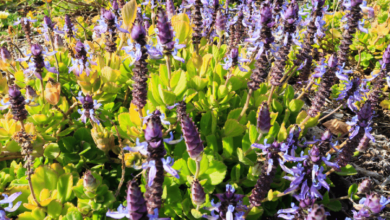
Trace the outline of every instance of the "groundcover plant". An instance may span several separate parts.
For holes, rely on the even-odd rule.
[[[208,219],[212,220],[269,219],[385,219],[389,212],[387,192],[389,165],[384,165],[381,173],[370,171],[356,163],[371,150],[388,150],[390,146],[375,143],[378,135],[389,137],[386,125],[390,103],[387,91],[390,81],[390,1],[334,0],[289,1],[277,0],[183,0],[109,1],[47,0],[43,1],[6,1],[0,8],[0,99],[0,219],[38,220],[127,219]],[[384,153],[381,160],[388,158]]]

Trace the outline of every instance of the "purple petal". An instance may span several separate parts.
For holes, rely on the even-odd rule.
[[[154,160],[150,160],[152,161],[149,161],[149,166],[150,170],[149,171],[148,186],[151,186],[153,183],[153,181],[156,175],[157,170],[155,165],[155,161]]]

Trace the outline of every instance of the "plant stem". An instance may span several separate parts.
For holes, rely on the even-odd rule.
[[[34,200],[37,205],[37,206],[41,208],[42,207],[38,201],[34,192],[34,191],[31,179],[31,166],[28,166],[27,169],[28,175],[27,179],[28,177],[28,182],[31,194],[32,194]]]
[[[303,131],[304,127],[304,126],[306,123],[311,117],[309,115],[299,124],[299,128],[300,126]]]
[[[55,60],[56,60],[57,74],[57,82],[59,82],[59,64],[56,54],[54,54]],[[52,33],[50,29],[49,32],[49,37],[53,51],[55,51],[54,43]]]
[[[165,55],[166,62],[168,74],[168,90],[171,90],[170,86],[171,72],[171,64],[169,55]]]
[[[311,81],[302,92],[298,97],[297,99],[299,99],[303,98],[303,97],[305,94],[309,89],[314,82],[314,80],[311,80]]]
[[[41,95],[43,99],[44,102],[44,86],[43,79],[41,79],[40,82],[42,89],[41,87],[42,91],[41,89]]]
[[[196,172],[194,176],[194,179],[198,179],[199,174],[200,170],[200,161],[196,160],[198,161],[194,161],[196,162]]]
[[[116,198],[119,194],[121,188],[124,182],[125,174],[125,162],[123,146],[118,129],[116,125],[113,121],[110,120],[108,116],[105,117],[111,122],[112,126],[114,126],[115,129],[118,137],[119,146],[121,149],[121,157],[122,165],[121,170],[122,168],[122,173],[119,185],[118,186],[117,190],[115,194],[115,196]]]
[[[328,114],[320,119],[319,120],[318,122],[320,122],[328,117],[334,113],[338,110],[344,105],[342,104],[338,106],[338,107]]]
[[[258,136],[256,141],[259,142],[263,135],[263,133],[260,133],[259,136]]]
[[[253,91],[254,90],[250,89],[247,95],[247,98],[244,106],[238,118],[237,119],[239,122],[241,118],[242,118],[249,106],[250,98],[253,92]]]
[[[217,45],[218,49],[218,53],[221,47],[222,41],[222,36],[218,38],[218,47]]]
[[[272,86],[270,92],[267,102],[267,105],[270,106],[272,98],[273,93],[275,89],[275,86]]]

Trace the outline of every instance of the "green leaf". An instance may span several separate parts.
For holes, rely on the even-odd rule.
[[[287,138],[288,134],[286,129],[284,123],[283,123],[279,131],[277,138],[279,142],[283,142]]]
[[[168,81],[169,81],[168,77],[168,73],[167,66],[164,64],[160,64],[159,69],[160,82],[165,86],[168,86]]]
[[[84,141],[90,143],[94,143],[93,140],[92,136],[91,135],[91,130],[86,128],[79,128],[79,130],[78,128],[74,134],[74,136],[79,142]]]
[[[348,197],[350,198],[357,193],[358,189],[358,185],[355,183],[351,185],[348,190]]]
[[[48,204],[47,209],[48,215],[54,218],[58,218],[61,214],[62,210],[62,204],[59,202],[55,200],[54,200],[52,201],[51,201],[49,205]]]
[[[40,192],[44,189],[52,190],[57,189],[57,182],[58,178],[57,173],[50,168],[46,166],[41,166],[34,170],[35,171],[31,178],[32,183],[34,190],[35,193]]]
[[[348,164],[344,167],[342,167],[340,172],[335,172],[339,175],[343,176],[356,175],[357,173],[357,172],[353,166],[349,164]]]
[[[198,91],[201,91],[202,90],[207,86],[208,80],[196,75],[192,78],[191,79],[192,84],[194,88]]]
[[[73,178],[72,174],[68,173],[69,174],[64,174],[59,177],[57,185],[58,194],[57,195],[57,199],[62,203],[66,202],[70,200],[72,196]]]
[[[241,148],[237,148],[237,155],[240,162],[246,165],[253,166],[254,166],[254,162],[249,159],[250,158],[245,157],[244,153]]]
[[[175,103],[176,99],[176,95],[171,91],[166,90],[162,88],[161,84],[158,86],[160,97],[166,106],[167,105],[171,105]]]
[[[321,203],[325,205],[329,203],[329,193],[330,192],[326,191],[321,202]]]
[[[182,71],[181,72],[180,77],[176,87],[175,87],[173,91],[174,93],[177,97],[181,97],[183,95],[187,88],[187,82],[186,73]]]
[[[227,171],[227,167],[223,162],[215,160],[209,160],[209,166],[207,170],[206,170],[204,174],[200,175],[199,179],[207,179],[207,183],[205,184],[217,185],[221,183],[225,177]]]
[[[294,113],[299,112],[302,108],[304,104],[304,101],[303,101],[299,99],[293,99],[295,100],[291,100],[288,107],[290,111]]]
[[[257,128],[256,126],[251,124],[249,128],[249,135],[250,143],[255,143],[257,139],[258,135]]]
[[[259,218],[263,215],[264,211],[265,210],[261,207],[255,207],[251,209],[246,219],[247,220],[257,220],[262,218]]]
[[[332,211],[337,212],[338,212],[342,209],[342,205],[340,201],[338,200],[331,200],[327,205],[326,203],[325,207]]]
[[[225,124],[222,130],[222,136],[225,137],[233,137],[238,136],[244,133],[245,129],[245,126],[241,125],[237,120],[233,119],[228,119],[225,123]]]
[[[223,147],[223,151],[222,156],[226,158],[230,158],[233,154],[234,150],[234,146],[233,139],[232,137],[225,137],[227,138],[223,138],[222,141]]]
[[[67,153],[69,153],[77,151],[76,145],[76,139],[74,137],[70,136],[68,137],[64,137],[59,140],[58,145],[61,151]]]
[[[301,111],[298,115],[296,119],[296,124],[300,124],[307,116],[307,115],[306,111]]]
[[[194,218],[198,219],[202,218],[203,214],[199,211],[195,209],[191,209],[191,213]]]
[[[44,156],[47,158],[53,159],[57,158],[60,153],[60,149],[57,143],[51,143],[46,145],[45,144]]]
[[[280,115],[283,111],[283,107],[281,103],[275,99],[273,99],[272,102],[272,106],[273,110],[277,111]]]

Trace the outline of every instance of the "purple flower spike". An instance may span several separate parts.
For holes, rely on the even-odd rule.
[[[157,13],[158,19],[157,25],[158,33],[157,35],[160,42],[163,45],[164,49],[169,50],[169,51],[173,49],[174,45],[173,37],[174,37],[170,21],[169,22],[168,17],[165,11],[161,8],[160,8]]]
[[[271,127],[271,119],[269,110],[268,106],[266,102],[263,102],[260,107],[257,122],[257,127],[260,133],[264,133],[262,134],[268,133]]]
[[[83,109],[83,110],[78,109],[78,113],[81,115],[80,120],[84,123],[86,123],[86,120],[89,118],[93,121],[98,124],[100,124],[100,122],[98,118],[96,118],[95,114],[95,110],[99,108],[103,104],[98,104],[96,100],[93,100],[91,96],[90,95],[86,95],[84,98],[81,94],[82,92],[80,91],[78,95],[79,95],[78,98],[81,103],[82,103]]]
[[[202,157],[202,153],[204,149],[203,143],[201,139],[200,140],[200,135],[197,128],[192,120],[186,114],[182,116],[181,122],[182,130],[185,141],[187,147],[187,151],[192,159],[198,161],[200,161]]]
[[[9,86],[9,91],[8,89],[10,100],[11,108],[13,116],[13,119],[17,121],[24,121],[27,117],[28,113],[25,108],[25,100],[21,93],[15,84],[14,86]]]
[[[147,212],[146,203],[144,199],[143,195],[138,184],[136,180],[133,180],[128,182],[127,190],[127,194],[126,198],[127,202],[127,208],[129,212],[130,217],[128,218],[132,219],[137,220],[145,219],[147,215]]]
[[[226,192],[222,194],[215,194],[215,196],[221,201],[215,205],[213,201],[212,200],[213,209],[218,211],[219,213],[219,218],[224,219],[228,220],[227,216],[237,216],[238,213],[241,217],[241,212],[246,210],[246,208],[242,203],[242,199],[244,195],[235,194],[235,190],[233,186],[232,186],[228,184],[226,186]],[[230,218],[230,220],[233,220],[233,218]]]
[[[366,194],[370,192],[371,192],[372,184],[370,179],[364,179],[358,186],[358,194]]]
[[[218,33],[219,37],[222,37],[226,29],[226,18],[224,14],[222,9],[220,10],[218,10],[216,14],[216,19],[215,24],[216,32]]]
[[[114,11],[118,11],[119,10],[119,6],[117,0],[113,0],[112,4],[112,8]]]
[[[0,57],[3,62],[7,62],[12,59],[12,57],[10,53],[6,47],[0,47]]]
[[[53,23],[50,17],[46,16],[44,16],[44,25],[48,28],[53,31],[53,29],[55,25],[55,23]]]
[[[201,205],[205,202],[206,196],[206,195],[203,188],[197,179],[195,179],[192,184],[191,189],[192,200],[195,205]]]
[[[65,23],[63,31],[66,32],[67,37],[70,38],[74,37],[74,31],[76,31],[75,27],[74,27],[73,23],[72,23],[69,15],[65,15]]]
[[[173,0],[167,0],[166,3],[166,7],[168,18],[171,19],[176,13],[175,9],[174,2]]]
[[[309,213],[306,219],[309,220],[323,220],[327,219],[327,213],[325,211],[324,207],[322,205],[314,204],[314,205],[310,210],[309,208]]]
[[[272,8],[270,4],[265,4],[261,7],[260,12],[260,22],[263,24],[268,24],[272,22]]]

